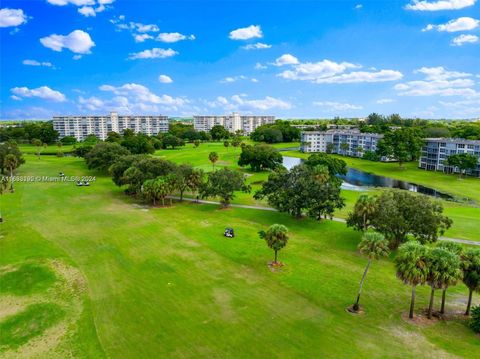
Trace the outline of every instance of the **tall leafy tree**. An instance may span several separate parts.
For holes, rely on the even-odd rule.
[[[215,170],[215,163],[218,161],[219,157],[217,153],[215,152],[210,152],[209,156],[209,160],[212,164],[213,170]]]
[[[246,193],[250,192],[250,187],[245,183],[245,179],[242,173],[225,168],[207,174],[207,182],[203,184],[200,189],[200,194],[203,198],[210,197],[220,197],[222,206],[227,208],[234,197],[234,191],[241,191]]]
[[[267,198],[268,203],[280,211],[288,213],[298,218],[305,212],[311,217],[319,220],[323,217],[332,216],[335,209],[344,207],[344,201],[340,194],[340,182],[332,179],[326,166],[311,166],[304,164],[293,167],[289,172],[284,169],[280,169],[269,175],[268,180],[262,184],[262,189],[256,192],[254,196],[257,199]]]
[[[394,131],[390,131],[385,134],[383,139],[379,141],[377,152],[383,156],[394,158],[398,162],[400,167],[403,167],[403,163],[411,161],[417,158],[424,143],[423,137],[423,133],[419,130],[412,128],[402,128]]]
[[[458,167],[460,174],[460,178],[469,170],[474,170],[477,166],[479,161],[477,156],[471,154],[463,153],[451,155],[445,160],[445,164],[448,166]]]
[[[245,166],[249,165],[253,171],[258,171],[270,169],[272,170],[281,166],[283,162],[283,158],[281,154],[274,147],[267,145],[258,145],[252,146],[248,145],[243,147],[239,158],[238,165],[241,166]]]
[[[347,226],[352,227],[356,230],[367,231],[372,224],[377,212],[376,197],[362,194],[358,199],[354,207],[353,211],[349,213],[347,220]]]
[[[259,233],[260,238],[264,239],[267,244],[269,248],[273,249],[274,253],[274,264],[278,263],[277,258],[278,260],[278,252],[287,245],[289,239],[288,234],[288,228],[283,225],[279,224],[273,224],[268,228],[266,232],[261,230]]]
[[[359,306],[360,298],[365,280],[369,269],[373,260],[377,260],[381,258],[389,255],[389,243],[382,234],[374,232],[366,232],[363,236],[358,248],[361,254],[362,254],[368,258],[368,262],[366,266],[360,283],[356,301],[353,307],[353,311],[359,311]]]
[[[372,226],[389,240],[393,249],[402,243],[406,241],[408,233],[412,235],[421,243],[435,242],[452,224],[452,220],[443,215],[443,204],[439,201],[430,199],[428,196],[416,194],[405,190],[387,190],[377,197],[376,204],[377,210],[371,222]]]
[[[95,169],[103,171],[107,171],[110,166],[117,160],[121,157],[124,156],[130,155],[130,152],[125,148],[115,142],[102,142],[95,145],[85,156],[85,161],[89,169]]]
[[[428,318],[431,319],[433,310],[435,291],[439,289],[445,289],[452,285],[455,285],[458,280],[461,279],[462,273],[460,269],[460,260],[456,255],[443,248],[437,247],[428,251],[426,258],[428,270],[427,283],[431,288],[428,312]]]
[[[426,261],[426,258],[428,251],[426,247],[417,242],[411,241],[413,242],[408,242],[400,246],[395,260],[396,272],[398,278],[403,281],[403,283],[411,286],[412,290],[409,314],[409,318],[413,319],[417,286],[425,284],[429,273]]]
[[[17,167],[25,163],[22,153],[15,142],[9,141],[4,143],[0,143],[0,167],[2,175],[5,171],[5,160],[6,156],[10,154],[15,156],[17,161]]]
[[[213,140],[218,141],[225,139],[227,139],[231,136],[230,135],[229,131],[225,129],[222,125],[216,125],[212,127],[212,128],[209,132]]]
[[[466,311],[464,315],[470,315],[470,311],[472,302],[473,292],[480,292],[480,249],[476,248],[474,249],[470,249],[464,252],[461,257],[461,266],[463,273],[463,282],[469,290],[468,302]]]

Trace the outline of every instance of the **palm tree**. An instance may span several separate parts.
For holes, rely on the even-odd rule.
[[[396,259],[395,257],[396,273],[397,277],[405,283],[412,286],[411,304],[410,305],[409,318],[413,320],[415,302],[416,288],[418,285],[422,285],[427,281],[428,269],[426,262],[427,248],[419,243],[418,242],[412,241],[413,242],[408,242],[400,246],[398,252]]]
[[[275,254],[273,263],[277,265],[277,255],[278,251],[285,247],[289,239],[288,234],[288,229],[284,225],[278,224],[274,224],[269,227],[267,231],[260,231],[259,236],[265,240],[269,248],[273,249]]]
[[[376,210],[376,198],[373,196],[361,195],[357,201],[355,205],[355,212],[362,217],[363,225],[363,231],[367,230],[369,226],[369,220],[374,214]]]
[[[153,179],[149,179],[151,180],[146,180],[143,184],[142,188],[142,192],[147,200],[152,201],[154,207],[156,204],[156,192],[155,194],[154,184],[155,180]]]
[[[215,164],[218,160],[219,157],[217,153],[215,152],[211,152],[209,155],[209,159],[212,164],[213,168],[214,171],[215,169]]]
[[[7,178],[2,176],[1,178],[0,176],[0,196],[4,194],[8,187],[8,183]],[[1,212],[1,206],[0,209],[0,223],[4,222],[3,221],[3,218]]]
[[[34,139],[32,142],[32,144],[36,147],[37,151],[36,150],[37,158],[40,159],[40,154],[42,145],[42,141],[38,139]]]
[[[228,150],[230,143],[227,139],[225,142],[224,140],[224,147],[228,148],[226,149]]]
[[[460,261],[460,255],[462,254],[463,250],[463,246],[460,244],[455,242],[449,241],[441,241],[437,243],[437,247],[442,248],[448,251],[456,256]],[[449,286],[445,286],[442,290],[442,300],[441,305],[440,314],[444,314],[445,312],[446,292]]]
[[[473,291],[480,292],[480,250],[479,248],[467,250],[461,257],[461,267],[463,271],[463,281],[469,290],[469,295],[467,307],[465,315],[470,315],[470,310],[472,301]]]
[[[8,169],[10,172],[10,191],[14,193],[14,188],[13,181],[14,183],[13,175],[13,171],[17,168],[18,164],[18,160],[16,156],[12,154],[7,154],[9,155],[5,156],[4,163],[4,167]]]
[[[451,285],[455,285],[457,281],[461,278],[462,273],[460,269],[460,262],[457,256],[445,249],[436,247],[429,251],[427,255],[427,260],[428,272],[427,283],[430,285],[431,289],[430,299],[428,311],[428,319],[432,318],[435,290],[447,288]]]
[[[389,252],[389,243],[382,234],[374,232],[364,234],[360,243],[358,247],[360,253],[368,257],[368,262],[363,274],[360,284],[356,302],[353,306],[353,311],[358,311],[360,298],[364,282],[373,259],[379,260],[382,257],[388,256]]]

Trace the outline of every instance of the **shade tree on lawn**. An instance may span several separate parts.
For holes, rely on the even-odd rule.
[[[281,166],[283,162],[283,158],[279,151],[273,147],[268,145],[257,145],[253,146],[247,145],[242,147],[242,151],[239,158],[238,163],[239,166],[250,166],[253,171],[273,170]]]
[[[264,182],[261,189],[255,193],[254,198],[259,199],[266,198],[269,204],[281,212],[285,212],[299,219],[305,211],[309,217],[319,220],[323,217],[332,216],[335,210],[344,207],[344,200],[340,195],[340,186],[341,182],[331,176],[326,166],[310,166],[305,164],[301,164],[294,167],[289,171],[283,168],[281,168],[269,175],[268,180]]]
[[[418,156],[424,143],[423,134],[420,130],[413,128],[401,128],[396,130],[387,132],[379,142],[377,148],[377,153],[383,156],[395,159],[399,163],[399,167],[403,167],[403,163],[415,160]]]
[[[462,178],[462,175],[466,174],[468,170],[473,170],[477,167],[478,163],[478,157],[472,154],[462,153],[458,154],[450,155],[445,161],[445,165],[459,168],[460,178]]]
[[[115,142],[102,142],[95,145],[85,156],[85,161],[89,169],[95,169],[103,171],[107,171],[110,166],[121,157],[124,156],[130,155],[130,152],[126,148]]]
[[[411,235],[421,243],[429,243],[437,241],[438,237],[443,234],[453,224],[452,220],[443,215],[443,206],[441,202],[437,200],[432,200],[428,196],[416,194],[408,191],[392,189],[383,191],[376,199],[375,203],[376,207],[376,211],[372,216],[371,225],[377,231],[383,234],[389,240],[391,248],[396,248],[407,240],[407,235]]]
[[[6,166],[5,165],[5,160],[6,156],[11,155],[13,155],[16,159],[17,163],[17,167],[25,163],[22,153],[15,142],[9,141],[4,143],[0,143],[0,169],[2,174],[5,173]]]
[[[250,192],[250,186],[245,183],[245,178],[243,174],[237,171],[231,170],[227,168],[224,168],[219,170],[208,173],[206,182],[201,185],[199,193],[202,198],[213,197],[219,197],[223,208],[228,207],[231,201],[234,197],[234,191],[241,191],[246,193]]]
[[[173,173],[176,168],[175,164],[169,161],[163,159],[151,157],[144,155],[130,155],[121,157],[110,167],[109,171],[112,176],[112,180],[116,185],[121,186],[128,185],[126,192],[130,194],[136,194],[140,192],[142,184],[149,179],[154,179],[160,176],[164,176]]]

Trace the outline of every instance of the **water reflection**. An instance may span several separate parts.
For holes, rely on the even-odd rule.
[[[349,168],[347,174],[344,176],[339,176],[343,181],[342,188],[349,190],[363,191],[373,187],[378,187],[402,189],[427,195],[447,200],[454,200],[453,196],[443,193],[431,188],[416,184],[374,174],[351,168]],[[288,170],[304,161],[298,158],[293,157],[283,156],[283,164]]]

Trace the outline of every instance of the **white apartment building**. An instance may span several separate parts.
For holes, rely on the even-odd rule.
[[[339,130],[315,131],[305,131],[301,133],[301,151],[310,153],[313,152],[327,152],[356,157],[362,157],[364,153],[368,151],[375,152],[377,148],[378,142],[384,135],[371,133],[362,133],[358,130]]]
[[[263,116],[241,115],[238,113],[233,113],[230,115],[223,115],[219,116],[211,115],[194,116],[194,129],[198,131],[203,131],[207,132],[217,125],[221,125],[230,132],[233,133],[237,131],[243,131],[247,136],[257,128],[262,125],[275,123],[275,116]]]
[[[126,129],[130,129],[136,133],[142,133],[148,135],[156,135],[160,132],[168,132],[169,126],[169,121],[167,116],[120,116],[115,112],[111,112],[108,116],[65,116],[53,117],[53,126],[55,130],[59,132],[61,138],[68,136],[73,136],[79,141],[84,140],[88,135],[92,134],[102,140],[106,139],[108,132],[116,132],[121,134]]]
[[[419,162],[419,168],[427,170],[441,171],[447,173],[458,173],[460,172],[459,168],[445,165],[446,159],[451,155],[464,153],[473,155],[478,158],[477,168],[473,171],[469,171],[469,174],[480,178],[480,141],[476,140],[457,139],[447,138],[426,138]]]

